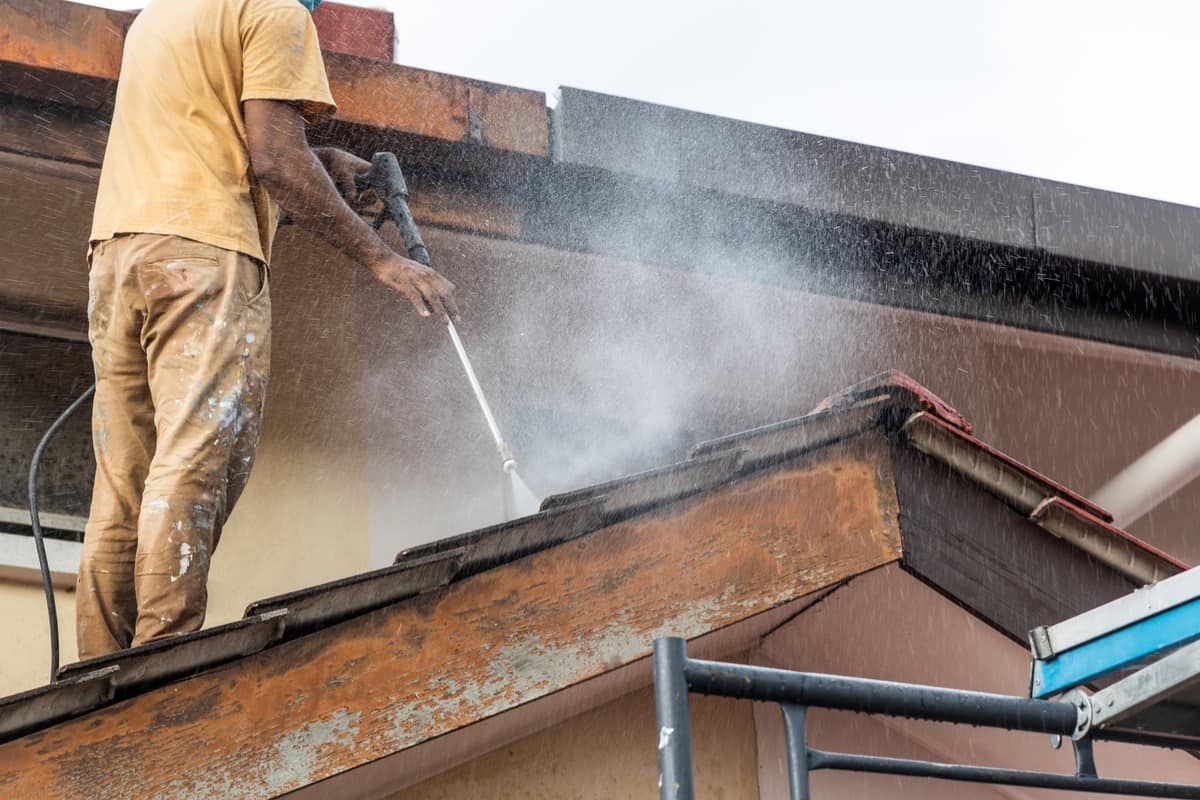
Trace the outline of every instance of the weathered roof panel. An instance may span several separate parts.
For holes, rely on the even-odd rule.
[[[181,679],[259,651],[284,639],[286,610],[274,610],[230,623],[187,634],[153,641],[144,645],[64,666],[59,671],[58,680],[102,679],[111,684],[118,698],[135,694],[149,688]]]
[[[107,771],[88,795],[98,798],[165,796],[193,798],[275,796],[353,769],[535,701],[647,657],[653,639],[664,631],[694,637],[741,623],[900,558],[900,528],[888,471],[890,447],[880,432],[869,431],[857,445],[758,472],[466,578],[270,648],[191,679],[155,688],[91,715],[0,746],[0,792],[78,794],[99,761]]]
[[[1184,565],[1110,525],[1092,503],[972,437],[969,423],[950,406],[902,373],[884,373],[826,400],[813,414],[698,445],[685,462],[549,498],[539,514],[404,551],[393,566],[255,602],[241,621],[65,667],[57,684],[0,701],[0,742],[164,685],[382,609],[400,607],[426,593],[441,592],[466,584],[467,579],[603,529],[639,521],[656,525],[659,510],[699,500],[762,475],[769,482],[770,476],[835,443],[859,439],[875,430],[894,446],[912,446],[994,496],[1031,521],[1131,580],[1143,582],[1179,571]]]
[[[464,560],[461,549],[449,549],[418,558],[407,559],[400,564],[344,578],[318,586],[298,590],[250,603],[245,612],[246,618],[282,613],[283,634],[287,639],[295,637],[445,585],[456,577]]]
[[[0,743],[50,726],[107,704],[113,699],[115,689],[112,677],[119,668],[111,665],[92,672],[86,672],[71,678],[62,678],[53,683],[0,699]]]

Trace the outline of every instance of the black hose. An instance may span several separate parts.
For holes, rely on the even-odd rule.
[[[50,666],[50,682],[54,681],[58,672],[60,655],[59,650],[59,635],[56,604],[49,565],[40,524],[37,501],[37,476],[40,460],[46,447],[54,435],[78,408],[91,397],[96,388],[94,383],[68,407],[47,430],[35,450],[30,466],[28,488],[28,497],[32,531],[39,561],[45,593],[49,620],[51,661]]]

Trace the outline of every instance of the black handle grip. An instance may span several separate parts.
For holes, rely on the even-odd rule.
[[[408,205],[408,190],[404,176],[396,156],[389,152],[379,152],[373,156],[370,170],[355,177],[356,187],[361,191],[373,189],[384,203],[384,210],[375,221],[375,228],[380,227],[386,218],[390,217],[396,224],[402,236],[410,258],[424,265],[430,265],[430,257],[421,237]]]

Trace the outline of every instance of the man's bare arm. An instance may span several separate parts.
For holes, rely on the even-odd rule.
[[[312,151],[333,182],[338,191],[350,206],[360,214],[363,210],[356,204],[361,194],[355,184],[355,177],[370,170],[371,163],[344,150],[331,147],[311,147]]]
[[[252,169],[272,197],[286,210],[295,223],[315,233],[354,260],[370,268],[379,280],[405,295],[420,314],[457,317],[453,285],[434,270],[397,254],[379,236],[344,200],[320,161],[307,144],[304,119],[297,108],[286,102],[271,100],[246,100],[243,106]]]

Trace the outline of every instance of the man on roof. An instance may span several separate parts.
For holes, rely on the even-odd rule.
[[[453,285],[435,271],[394,252],[345,200],[368,163],[343,151],[309,149],[305,127],[335,112],[310,11],[318,0],[151,0],[128,31],[90,239],[89,328],[96,380],[92,430],[97,468],[77,587],[77,643],[81,660],[200,628],[206,615],[208,566],[225,522],[248,480],[258,441],[267,386],[270,339],[269,266],[279,204],[298,225],[316,233],[405,297],[424,316],[456,315]]]

